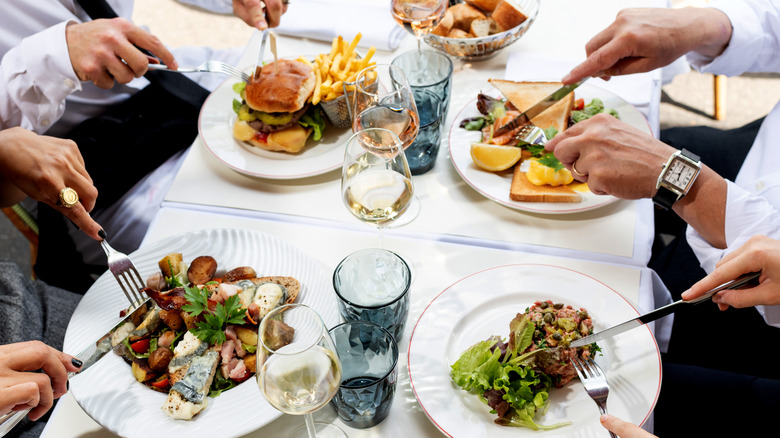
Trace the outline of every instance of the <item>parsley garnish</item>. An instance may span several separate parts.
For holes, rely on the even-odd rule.
[[[218,303],[213,311],[209,310],[208,299],[208,290],[195,287],[185,287],[185,296],[189,302],[181,308],[193,317],[197,317],[203,314],[203,320],[196,322],[196,327],[190,330],[193,334],[201,340],[211,345],[222,344],[226,339],[224,330],[227,324],[243,324],[245,313],[238,295],[234,295],[226,299],[224,303]]]
[[[533,144],[529,144],[522,147],[531,153],[533,157],[538,157],[542,156],[545,151],[545,146],[543,145]]]
[[[551,153],[548,153],[539,158],[538,162],[541,164],[551,168],[556,172],[564,168],[561,162]]]

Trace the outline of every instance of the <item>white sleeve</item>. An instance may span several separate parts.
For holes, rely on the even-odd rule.
[[[81,89],[81,85],[71,65],[65,34],[66,21],[23,39],[21,43],[7,52],[0,63],[0,79],[4,85],[0,89],[0,128],[20,126],[38,133],[43,133],[62,116],[65,109],[65,99],[72,93]]]
[[[762,196],[752,194],[727,180],[728,186],[726,217],[726,234],[727,248],[721,249],[712,246],[689,225],[686,234],[688,242],[698,259],[703,269],[708,273],[712,272],[720,259],[727,254],[741,246],[754,235],[762,234],[775,239],[780,239],[780,213]],[[763,316],[767,324],[780,328],[780,306],[756,306],[757,311]]]
[[[229,14],[233,12],[232,0],[177,0],[181,3],[193,5],[213,12],[225,14]]]
[[[780,3],[769,0],[714,0],[707,5],[723,12],[728,16],[732,26],[732,35],[728,45],[724,52],[714,59],[692,52],[687,55],[688,62],[699,71],[734,76],[747,72],[775,72],[780,71],[780,59],[776,55],[780,47]]]

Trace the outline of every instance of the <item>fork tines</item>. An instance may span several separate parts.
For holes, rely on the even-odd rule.
[[[112,272],[127,298],[134,308],[144,301],[143,296],[140,291],[144,288],[144,284],[142,278],[134,266],[130,264],[130,267],[124,271]]]

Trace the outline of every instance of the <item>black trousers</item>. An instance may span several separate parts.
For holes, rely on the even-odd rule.
[[[780,352],[780,329],[768,326],[755,308],[719,310],[714,303],[703,303],[675,316],[668,352],[663,355],[663,382],[655,413],[655,432],[659,437],[689,436],[737,436],[766,431],[768,418],[778,411],[780,396],[780,368],[767,359]],[[743,127],[727,131],[707,127],[673,128],[661,132],[661,141],[680,149],[684,147],[701,156],[702,162],[730,181],[735,179],[763,121],[759,119]],[[655,210],[656,238],[649,267],[657,272],[677,301],[680,294],[706,275],[685,238],[686,225],[674,212]],[[660,234],[674,237],[667,246],[662,240]]]
[[[109,109],[104,114],[81,123],[67,136],[76,142],[84,158],[86,168],[99,192],[94,212],[98,212],[113,205],[140,180],[177,152],[186,149],[197,136],[197,122],[200,108],[209,92],[191,81],[171,84],[169,77],[166,81],[156,80],[127,100]],[[43,203],[38,203],[38,220],[40,229],[38,255],[34,268],[36,275],[49,284],[83,294],[107,268],[106,264],[91,266],[85,264],[68,233],[69,223],[60,213]],[[113,230],[105,229],[110,242]]]

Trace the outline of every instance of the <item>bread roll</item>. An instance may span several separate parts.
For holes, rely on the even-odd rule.
[[[472,21],[470,29],[470,33],[477,37],[484,37],[500,32],[501,30],[497,23],[491,18],[486,18],[484,19],[479,19]]]
[[[466,3],[486,13],[490,13],[495,10],[496,6],[502,0],[466,0]]]
[[[470,33],[466,31],[461,30],[461,29],[454,28],[450,30],[450,31],[446,36],[449,38],[472,38],[475,36]]]
[[[453,16],[453,27],[467,32],[472,22],[476,19],[482,19],[487,17],[479,10],[465,3],[460,3],[449,8]]]
[[[439,36],[446,37],[447,35],[453,27],[454,21],[452,10],[448,8],[443,19],[442,20],[432,32],[434,34]]]
[[[528,17],[518,9],[514,4],[507,0],[501,0],[496,7],[491,16],[502,29],[507,30],[514,28],[524,22]]]

